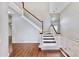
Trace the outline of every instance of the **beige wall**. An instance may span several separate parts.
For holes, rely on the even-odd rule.
[[[46,2],[25,2],[25,8],[35,15],[37,17],[42,20],[44,20],[48,15],[48,3]]]

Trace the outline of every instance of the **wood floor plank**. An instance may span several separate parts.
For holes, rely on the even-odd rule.
[[[60,51],[53,51],[55,50],[49,51],[44,51],[39,49],[38,46],[40,44],[27,43],[13,43],[12,45],[13,51],[11,57],[64,57],[61,53]]]

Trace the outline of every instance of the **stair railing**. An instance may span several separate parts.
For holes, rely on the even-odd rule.
[[[56,34],[61,34],[57,32],[54,26],[55,25],[51,25],[53,28]]]
[[[43,21],[42,21],[29,11],[25,8],[24,3],[25,2],[22,2],[23,8],[26,12],[27,12],[37,20],[42,24],[42,32],[39,34],[43,34]]]

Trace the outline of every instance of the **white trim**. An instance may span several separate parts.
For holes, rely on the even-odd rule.
[[[10,8],[16,12],[20,15],[22,15],[22,9],[21,9],[13,2],[12,2],[8,4],[9,8]]]
[[[68,8],[71,3],[72,2],[68,2],[68,3],[65,7],[60,13],[61,14],[64,10]]]
[[[14,41],[11,43],[41,43],[38,41]]]

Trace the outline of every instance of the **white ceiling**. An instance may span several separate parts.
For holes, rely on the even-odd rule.
[[[43,20],[50,14],[48,13],[53,13],[54,10],[56,13],[60,13],[69,3],[70,2],[49,2],[51,3],[47,2],[25,2],[25,8],[28,10],[37,17],[42,20]]]
[[[49,13],[48,12],[49,8],[48,10],[48,3],[46,2],[25,2],[25,8],[28,10],[37,17],[41,20],[45,20],[43,19],[47,17]]]
[[[52,13],[55,11],[56,13],[60,13],[70,2],[53,2],[49,3],[49,12]]]

